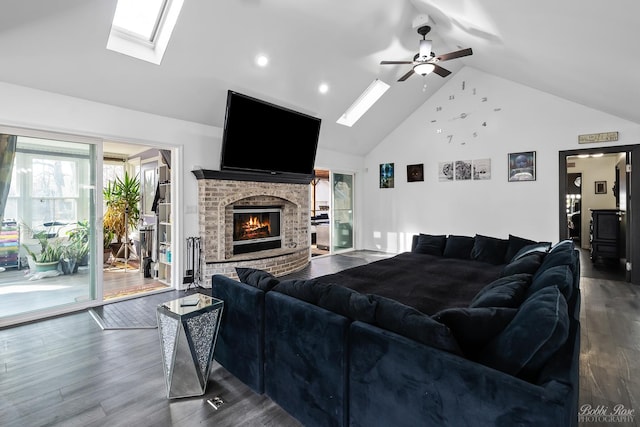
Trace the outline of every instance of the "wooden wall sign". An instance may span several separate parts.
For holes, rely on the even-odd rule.
[[[578,141],[580,144],[585,143],[592,143],[605,142],[618,141],[618,132],[605,132],[603,133],[599,133],[579,135],[578,137]]]

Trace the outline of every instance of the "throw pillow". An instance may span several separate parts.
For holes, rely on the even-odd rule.
[[[474,361],[478,356],[480,352],[488,343],[492,339],[505,328],[514,317],[517,311],[515,308],[491,307],[481,307],[479,308],[452,308],[443,310],[432,316],[433,319],[448,326],[457,340],[465,356]]]
[[[569,333],[569,320],[566,301],[559,289],[555,286],[550,286],[538,291],[524,302],[513,319],[502,332],[492,339],[479,355],[478,361],[488,366],[531,382],[535,381],[540,370],[553,355],[566,341]]]
[[[511,260],[511,262],[515,261],[525,256],[527,256],[533,253],[541,253],[544,257],[548,252],[550,247],[550,243],[545,242],[541,242],[535,244],[527,245],[523,247],[515,254]]]
[[[501,276],[509,276],[515,274],[524,273],[531,274],[535,274],[539,268],[541,264],[543,259],[543,255],[539,253],[533,253],[515,261],[511,262],[504,267],[501,273]]]
[[[446,235],[430,235],[421,233],[418,237],[416,246],[413,252],[418,253],[434,255],[438,256],[442,256],[446,242]]]
[[[469,304],[469,308],[480,307],[507,307],[516,308],[520,306],[525,299],[526,292],[531,282],[531,275],[527,274],[519,274],[508,276],[498,279],[486,286],[477,293]]]
[[[377,326],[407,337],[426,345],[456,354],[463,355],[455,338],[447,326],[433,319],[429,316],[413,308],[391,299],[376,295],[371,295],[372,300],[377,303],[374,324]]]
[[[545,270],[540,274],[533,277],[531,285],[527,292],[527,296],[530,296],[539,290],[549,286],[557,286],[568,302],[570,298],[573,290],[573,273],[568,265],[558,265]]]
[[[303,280],[292,279],[283,281],[274,286],[272,290],[278,292],[282,293],[315,305],[317,303],[318,293],[313,289],[314,285],[318,284],[315,279]]]
[[[474,238],[467,236],[449,235],[446,241],[445,248],[443,254],[444,257],[462,259],[470,259],[470,255],[474,245]]]
[[[564,245],[548,253],[545,257],[540,267],[535,275],[539,275],[549,268],[561,265],[568,265],[573,272],[577,272],[579,261],[579,256],[572,246]]]
[[[269,273],[265,271],[257,269],[236,267],[236,272],[241,282],[260,289],[266,292],[270,290],[279,283],[279,280]]]
[[[481,262],[485,262],[497,265],[504,264],[505,253],[506,253],[509,241],[507,240],[475,234],[474,245],[471,252],[471,258]]]
[[[536,244],[537,242],[532,240],[516,236],[509,234],[507,250],[505,256],[505,263],[509,263],[517,252],[524,247],[528,245]]]

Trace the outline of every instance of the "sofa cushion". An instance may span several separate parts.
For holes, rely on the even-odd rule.
[[[527,292],[527,297],[542,289],[548,286],[557,286],[568,302],[570,298],[573,290],[573,273],[568,265],[559,265],[557,266],[551,267],[545,270],[540,274],[533,277],[531,284]]]
[[[542,263],[543,255],[539,253],[535,252],[520,258],[507,264],[503,269],[500,276],[509,276],[515,274],[523,273],[532,274],[532,275],[536,273]]]
[[[372,300],[377,303],[374,324],[379,327],[407,337],[429,346],[453,353],[461,355],[462,352],[455,338],[448,327],[444,324],[433,319],[429,316],[413,308],[391,299],[376,295],[371,295]]]
[[[462,259],[470,259],[471,250],[473,249],[475,238],[467,236],[449,235],[446,242],[443,254],[444,257]]]
[[[509,242],[508,240],[475,234],[474,245],[471,252],[471,258],[478,261],[490,263],[495,265],[504,264],[505,253],[506,253]]]
[[[331,283],[318,283],[315,279],[305,280],[294,280],[281,281],[272,291],[280,292],[326,309],[354,320],[359,320],[370,323],[374,322],[376,307],[376,302],[369,296],[339,285]]]
[[[495,307],[481,307],[477,308],[452,308],[443,310],[432,316],[433,319],[448,326],[452,332],[466,357],[472,360],[476,359],[481,351],[489,342],[492,339],[505,328],[514,317],[517,311],[515,308]]]
[[[471,301],[469,305],[470,308],[479,307],[507,307],[516,308],[520,306],[525,299],[526,292],[531,282],[531,275],[522,273],[500,278],[487,285],[478,292]]]
[[[265,271],[257,269],[236,267],[236,272],[240,282],[256,287],[266,292],[270,290],[279,283],[279,280],[269,273]]]
[[[551,244],[547,242],[538,243],[527,245],[523,247],[511,258],[511,262],[515,261],[525,256],[527,256],[533,253],[538,253],[544,256],[547,254],[550,248]]]
[[[575,250],[571,241],[569,243],[554,247],[545,257],[540,267],[536,273],[536,275],[542,274],[545,270],[555,266],[564,265],[569,266],[572,272],[577,272],[579,261],[579,255]]]
[[[536,241],[516,236],[509,234],[508,241],[508,245],[504,261],[505,263],[509,263],[518,251],[524,247],[528,245],[532,245],[537,243]]]
[[[479,355],[478,361],[490,367],[521,378],[533,382],[541,368],[566,341],[569,330],[569,320],[566,301],[557,286],[550,286],[540,290],[527,299],[522,305],[513,319],[502,332],[492,339]]]
[[[446,235],[430,235],[420,233],[418,237],[416,246],[412,252],[440,256],[442,256],[446,242]]]

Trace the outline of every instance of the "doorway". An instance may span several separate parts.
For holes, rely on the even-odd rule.
[[[633,212],[640,212],[640,200],[631,199],[631,190],[634,184],[639,178],[631,173],[631,161],[636,151],[636,158],[640,157],[639,146],[618,146],[565,151],[560,152],[559,206],[560,240],[572,239],[581,250],[582,268],[582,276],[640,283],[640,273],[633,270],[634,260],[639,255],[636,248],[640,248],[638,237],[633,235],[632,230],[639,229],[640,218]]]
[[[350,173],[333,172],[329,170],[316,169],[314,179],[311,184],[311,251],[312,257],[353,250],[354,246],[354,175]]]

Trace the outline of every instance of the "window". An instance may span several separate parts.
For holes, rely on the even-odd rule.
[[[118,0],[117,6],[107,44],[107,49],[159,65],[163,57],[183,4],[184,0]]]

